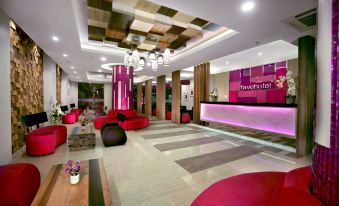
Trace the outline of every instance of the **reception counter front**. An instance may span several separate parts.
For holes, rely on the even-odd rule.
[[[220,123],[237,126],[249,128],[276,133],[282,134],[295,137],[296,133],[296,123],[297,105],[280,104],[258,103],[242,103],[220,102],[201,102],[201,108],[200,117],[201,121]]]

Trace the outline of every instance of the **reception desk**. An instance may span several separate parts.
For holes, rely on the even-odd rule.
[[[295,137],[296,133],[296,127],[297,105],[280,104],[258,103],[242,103],[220,102],[201,102],[201,106],[200,117],[201,121],[220,123],[237,126],[249,128],[281,134]]]

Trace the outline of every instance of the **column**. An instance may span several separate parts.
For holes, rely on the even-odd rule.
[[[180,124],[181,115],[180,112],[180,99],[181,93],[180,74],[180,70],[178,70],[173,72],[172,73],[172,122],[178,124]]]
[[[193,118],[193,122],[197,124],[206,125],[207,127],[208,123],[206,122],[201,122],[200,119],[200,102],[203,101],[209,101],[210,83],[210,64],[209,62],[198,65],[197,64],[194,68],[194,95]]]
[[[151,116],[152,114],[152,80],[147,80],[145,83],[145,112],[146,116]]]
[[[112,66],[112,109],[115,110],[126,110],[133,109],[133,70],[132,68],[128,68],[122,65]]]
[[[312,152],[313,144],[314,115],[315,107],[316,70],[315,67],[315,39],[310,36],[306,36],[299,38],[299,46],[298,67],[298,83],[297,87],[298,91],[298,101],[297,124],[297,136],[296,134],[297,142],[297,155],[304,156]]]
[[[165,107],[166,89],[166,79],[165,75],[163,75],[158,77],[157,76],[156,94],[156,109],[157,117],[160,119],[165,120]]]
[[[137,111],[138,113],[142,113],[142,83],[138,83],[137,86]]]

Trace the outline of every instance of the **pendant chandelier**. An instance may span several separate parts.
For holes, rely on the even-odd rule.
[[[166,48],[163,53],[159,52],[151,51],[148,53],[147,60],[143,57],[141,57],[137,49],[129,50],[126,53],[124,57],[124,65],[129,68],[133,66],[134,71],[141,71],[146,65],[150,65],[153,71],[157,71],[158,69],[158,65],[170,66],[170,58],[171,56],[170,49]]]

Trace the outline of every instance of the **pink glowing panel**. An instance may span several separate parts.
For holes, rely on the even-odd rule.
[[[259,82],[274,81],[275,79],[275,75],[268,75],[266,76],[257,77],[253,77],[249,80],[252,82]]]
[[[238,105],[216,104],[201,103],[201,110],[200,117],[202,121],[215,122],[228,124],[238,126],[256,129],[275,133],[284,134],[290,136],[295,136],[296,126],[296,108],[275,107],[263,106],[250,106]]]

